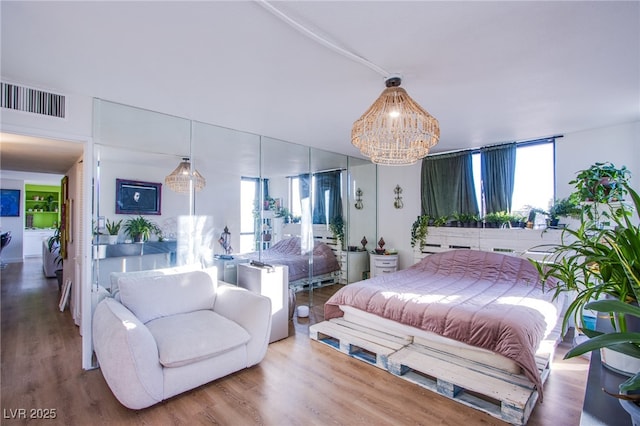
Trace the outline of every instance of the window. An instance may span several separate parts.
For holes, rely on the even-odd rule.
[[[331,171],[314,173],[313,175],[303,174],[294,177],[290,177],[290,198],[291,202],[290,209],[293,216],[302,216],[303,204],[308,205],[311,201],[310,194],[314,194],[312,217],[312,223],[317,224],[326,224],[333,223],[334,219],[338,217],[342,218],[342,170]]]
[[[256,228],[256,218],[255,214],[258,204],[259,191],[258,190],[259,179],[243,177],[241,180],[241,207],[240,240],[240,253],[244,253],[251,252],[256,250],[256,240],[255,236]]]
[[[516,157],[515,180],[512,202],[512,212],[519,212],[526,215],[532,206],[547,211],[554,198],[554,139],[545,139],[540,141],[534,141],[519,144],[516,149]],[[479,211],[484,212],[482,204],[483,196],[482,192],[480,164],[480,153],[473,153],[473,170]]]
[[[290,203],[289,209],[293,217],[302,217],[302,205],[300,193],[300,179],[297,177],[290,177],[290,195],[289,199]]]

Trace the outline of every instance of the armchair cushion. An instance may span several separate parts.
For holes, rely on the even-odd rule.
[[[119,279],[120,299],[122,304],[134,313],[134,314],[143,324],[158,318],[201,310],[212,309],[215,301],[216,289],[210,275],[202,270],[189,272],[151,277],[124,276]]]
[[[246,344],[251,337],[246,330],[234,322],[210,310],[201,310],[193,312],[180,314],[154,319],[146,324],[157,344],[160,363],[165,367],[178,367],[213,357]]]
[[[124,277],[134,277],[138,278],[143,277],[152,277],[193,271],[198,270],[202,270],[199,264],[189,264],[168,268],[123,272],[110,272],[110,286],[109,290],[111,294],[116,300],[120,301],[119,286],[120,279]],[[212,277],[217,277],[217,268],[215,267],[203,269],[212,275]],[[214,285],[217,285],[217,279],[214,281]]]

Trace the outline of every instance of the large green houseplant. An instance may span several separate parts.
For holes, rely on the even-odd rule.
[[[550,278],[557,282],[552,288],[555,298],[567,292],[573,297],[564,316],[563,327],[572,319],[589,339],[568,352],[566,357],[573,357],[595,349],[608,349],[640,359],[640,332],[627,328],[629,315],[640,316],[638,305],[640,297],[640,196],[625,181],[620,188],[619,195],[624,196],[628,194],[631,200],[631,205],[610,200],[599,206],[589,203],[584,205],[580,225],[577,229],[566,228],[563,232],[562,244],[554,247],[552,253],[542,261],[532,261],[538,270],[544,282]],[[585,309],[609,313],[612,320],[613,332],[603,333],[582,327],[582,316]],[[632,394],[640,391],[640,372],[622,384],[619,392]],[[598,215],[588,212],[592,208],[598,208],[610,219],[609,226],[603,227]],[[635,412],[638,407],[634,404],[624,409]],[[578,191],[582,186],[576,184]]]
[[[610,205],[607,214],[611,220],[611,226],[603,228],[599,222],[584,214],[577,229],[566,228],[563,232],[562,243],[553,247],[551,253],[541,261],[532,261],[545,281],[550,278],[558,282],[552,289],[557,297],[566,292],[575,292],[575,297],[569,306],[564,319],[564,326],[573,317],[578,325],[586,304],[605,296],[619,300],[624,303],[636,303],[640,298],[640,228],[632,219],[635,210],[636,221],[640,221],[640,195],[625,183],[624,187],[632,199],[633,207],[623,203],[615,206]],[[620,323],[623,332],[627,329],[623,318]]]

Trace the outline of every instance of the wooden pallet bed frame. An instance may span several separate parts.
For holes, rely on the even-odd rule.
[[[348,321],[341,318],[333,319],[312,325],[309,330],[311,339],[329,346],[345,354],[385,370],[401,378],[470,407],[484,412],[511,424],[525,425],[539,396],[534,384],[522,374],[513,374],[473,361],[468,360],[453,353],[415,343],[412,336],[391,334]],[[536,360],[543,384],[548,377],[554,353],[555,345],[536,355]]]

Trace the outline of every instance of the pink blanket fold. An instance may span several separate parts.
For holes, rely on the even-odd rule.
[[[541,341],[554,327],[559,314],[556,304],[552,302],[554,292],[542,290],[538,273],[532,264],[525,259],[495,253],[470,250],[455,250],[428,256],[418,263],[407,269],[345,286],[332,296],[324,306],[325,320],[343,316],[340,305],[347,305],[382,317],[425,330],[474,346],[487,349],[506,356],[521,366],[525,374],[537,387],[542,400],[542,384],[535,360],[535,353]]]

